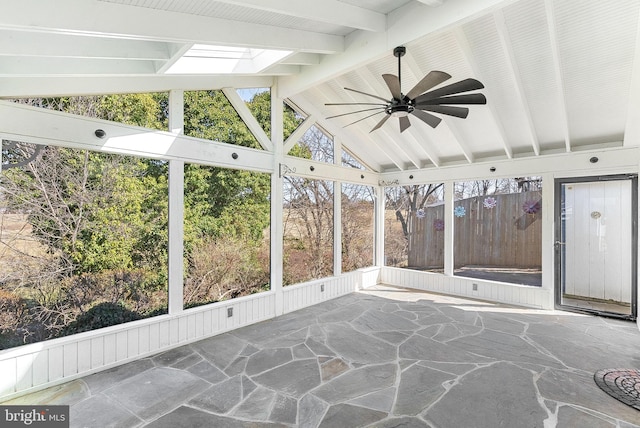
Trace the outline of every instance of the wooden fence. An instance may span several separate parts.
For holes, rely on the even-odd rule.
[[[475,197],[455,202],[454,209],[460,214],[464,208],[464,216],[454,216],[454,267],[473,266],[521,268],[541,268],[541,195],[539,191],[507,194]],[[413,214],[410,220],[408,263],[410,267],[422,269],[429,268],[442,268],[444,264],[444,204],[425,208],[422,212]],[[491,208],[484,205],[487,198],[492,198],[496,205]],[[525,204],[530,212],[525,212]],[[493,205],[488,200],[487,205]]]

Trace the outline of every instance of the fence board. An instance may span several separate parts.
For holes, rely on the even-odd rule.
[[[456,201],[455,206],[465,208],[466,216],[454,218],[454,263],[456,268],[467,266],[481,266],[527,268],[540,268],[542,256],[541,240],[542,236],[541,230],[542,222],[541,211],[529,215],[522,209],[525,202],[540,202],[541,196],[539,191],[492,195],[497,202],[495,208],[486,208],[483,204],[485,197],[475,197]],[[421,269],[442,268],[444,263],[444,232],[436,229],[436,219],[444,219],[444,205],[425,208],[423,219],[412,215],[409,239],[408,263],[410,267]]]

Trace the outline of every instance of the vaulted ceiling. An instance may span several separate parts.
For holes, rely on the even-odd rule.
[[[347,150],[373,171],[388,172],[474,163],[488,160],[536,157],[554,153],[640,145],[640,45],[638,33],[640,2],[633,0],[174,0],[0,0],[0,98],[202,89],[270,87],[338,139]],[[444,120],[435,129],[410,114],[411,127],[401,132],[398,118],[392,117],[379,129],[369,132],[385,116],[384,112],[365,119],[373,111],[328,118],[368,107],[326,103],[376,103],[380,100],[344,87],[390,99],[391,94],[381,75],[398,73],[398,59],[392,55],[395,46],[406,46],[407,53],[401,58],[403,95],[433,69],[451,74],[451,78],[435,88],[472,77],[483,83],[487,105],[470,105],[467,119],[433,113]],[[222,70],[205,67],[215,55],[236,61]],[[204,64],[205,68],[193,69],[183,65],[185,60]]]

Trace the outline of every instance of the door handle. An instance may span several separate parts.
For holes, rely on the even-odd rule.
[[[555,241],[554,245],[557,247],[558,246],[562,245],[566,245],[566,243],[564,242],[559,241]]]

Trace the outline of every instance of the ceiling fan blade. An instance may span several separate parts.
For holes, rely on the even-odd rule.
[[[457,93],[466,92],[470,91],[484,88],[484,85],[480,82],[478,80],[469,78],[443,87],[423,94],[416,98],[416,102],[419,102],[420,99],[429,99],[436,98]]]
[[[378,114],[383,113],[383,111],[379,111],[366,116],[362,118],[348,124],[343,127],[345,128],[359,122],[367,119]]]
[[[348,102],[346,103],[325,103],[325,106],[334,106],[353,105],[370,105],[385,106],[388,104],[376,103],[362,103],[352,102]]]
[[[421,109],[442,114],[443,114],[460,118],[467,118],[469,111],[469,109],[465,107],[460,107],[437,105],[428,105],[421,107],[417,107]]]
[[[476,93],[474,94],[470,94],[456,95],[447,97],[443,97],[430,99],[419,99],[423,96],[416,98],[416,102],[415,106],[419,108],[423,108],[423,106],[429,105],[452,104],[486,104],[486,97],[482,94]]]
[[[394,98],[399,100],[403,98],[402,97],[399,77],[391,74],[383,74],[382,76],[386,83],[393,97]]]
[[[407,98],[412,99],[421,94],[451,78],[450,74],[440,71],[431,71],[418,82],[406,95]]]
[[[366,109],[350,112],[341,114],[327,117],[326,119],[331,119],[344,116],[358,113],[363,112],[369,111],[378,110],[384,111],[384,107],[378,107],[374,108]]]
[[[389,115],[387,115],[381,119],[371,130],[370,133],[378,129],[392,116]]]
[[[436,128],[441,121],[442,119],[424,111],[416,109],[412,110],[412,114],[419,118],[421,120],[426,123],[433,128]]]
[[[347,88],[346,87],[343,89],[350,91],[365,95],[384,101],[386,103],[390,102],[386,99],[378,96],[376,95],[366,93],[355,89]]]
[[[411,126],[411,124],[408,117],[406,116],[402,116],[400,117],[399,118],[400,131],[401,133],[403,132]]]

